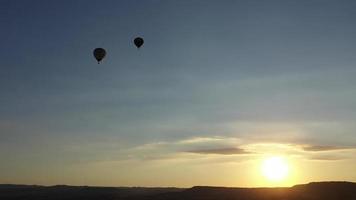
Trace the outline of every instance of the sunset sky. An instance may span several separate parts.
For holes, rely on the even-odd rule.
[[[287,186],[314,181],[356,181],[356,1],[350,0],[253,0],[237,1],[221,0],[114,0],[110,1],[68,0],[0,0],[0,44],[0,183],[55,185],[59,184],[115,186],[166,186],[187,187],[198,185],[255,187],[260,186]],[[263,175],[263,162],[272,157],[281,157],[288,166],[288,174],[282,181],[271,181]],[[107,49],[107,56],[99,66],[91,53],[96,46]],[[137,50],[132,41],[137,35],[146,39],[143,47]]]

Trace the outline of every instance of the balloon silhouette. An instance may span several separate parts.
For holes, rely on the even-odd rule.
[[[139,37],[137,37],[134,39],[134,43],[137,48],[140,48],[144,43],[144,42],[143,38]]]
[[[98,65],[102,59],[106,56],[106,52],[105,49],[101,48],[96,48],[95,50],[94,48],[93,54],[94,56],[98,62]]]

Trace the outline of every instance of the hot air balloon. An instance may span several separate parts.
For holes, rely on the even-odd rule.
[[[140,48],[144,43],[144,42],[143,38],[139,37],[137,37],[134,39],[134,43],[137,48]]]
[[[98,62],[98,65],[102,59],[106,56],[106,52],[105,49],[101,48],[96,48],[95,50],[94,48],[93,54],[94,56]]]

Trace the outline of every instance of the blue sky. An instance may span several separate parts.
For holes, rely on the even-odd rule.
[[[352,1],[207,1],[161,1],[157,0],[137,1],[2,1],[0,3],[1,39],[0,58],[1,62],[0,87],[2,93],[0,101],[0,157],[3,163],[0,167],[0,182],[48,184],[64,183],[68,184],[139,185],[176,185],[181,186],[210,183],[229,185],[232,181],[212,179],[188,183],[178,177],[155,183],[127,171],[136,164],[115,165],[105,164],[108,169],[116,168],[128,176],[117,175],[116,181],[109,179],[109,174],[101,175],[106,178],[72,176],[85,165],[90,173],[99,169],[90,167],[104,161],[120,162],[129,158],[138,161],[143,167],[142,172],[149,169],[150,161],[162,158],[190,158],[192,152],[203,152],[195,156],[206,160],[207,152],[216,151],[220,159],[232,161],[255,159],[244,155],[231,158],[219,154],[220,150],[240,154],[239,149],[250,149],[261,144],[295,145],[307,160],[315,157],[355,163],[351,153],[356,145],[355,125],[356,113],[356,67],[355,12],[356,3]],[[107,57],[99,66],[91,54],[95,47],[104,47],[107,51]],[[145,45],[138,51],[131,42],[138,35],[145,39]],[[194,163],[188,162],[183,165],[186,171],[194,173]],[[238,185],[256,185],[247,179],[232,183]],[[184,171],[174,172],[167,169],[163,173],[168,175],[176,173],[184,176]],[[292,183],[310,180],[305,176]],[[140,151],[148,146],[155,151]],[[356,174],[351,174],[350,180],[356,180]],[[330,169],[337,171],[343,164]],[[332,179],[324,173],[324,179]]]

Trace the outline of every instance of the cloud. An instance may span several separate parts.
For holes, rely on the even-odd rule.
[[[301,148],[305,151],[313,151],[317,152],[322,151],[332,151],[341,150],[354,149],[350,147],[335,146],[331,146],[317,145],[306,145],[308,146],[304,146]]]
[[[203,154],[211,154],[228,155],[244,154],[248,154],[252,153],[244,150],[244,149],[232,147],[228,147],[230,148],[219,148],[205,149],[201,149],[188,151],[186,151],[190,153]]]
[[[316,156],[313,156],[308,159],[312,160],[327,161],[335,161],[342,160],[346,159],[346,157],[335,155],[320,155]]]
[[[209,137],[193,137],[172,141],[158,141],[150,143],[147,143],[121,151],[117,154],[116,158],[122,159],[153,160],[188,160],[201,158],[206,160],[206,157],[201,155],[215,154],[216,155],[234,155],[249,154],[253,151],[247,151],[243,148],[236,148],[242,144],[240,144],[241,140],[237,138],[214,136]]]
[[[233,141],[237,140],[237,138],[233,138],[219,137],[216,136],[212,137],[194,137],[186,139],[181,140],[176,142],[176,144],[186,145],[189,144],[196,144],[209,143],[213,143],[224,142],[233,140]]]
[[[145,143],[117,151],[111,151],[111,159],[120,160],[158,161],[171,162],[175,161],[180,162],[208,162],[218,159],[222,159],[228,162],[232,162],[270,155],[282,154],[290,156],[301,156],[310,160],[341,160],[345,158],[345,154],[351,153],[351,150],[355,150],[356,148],[333,144],[334,145],[326,145],[322,143],[306,142],[302,141],[288,142],[283,142],[257,141],[250,138],[225,136],[197,136],[193,137],[189,137],[172,140],[157,140],[149,143]],[[327,153],[329,155],[323,155]]]

